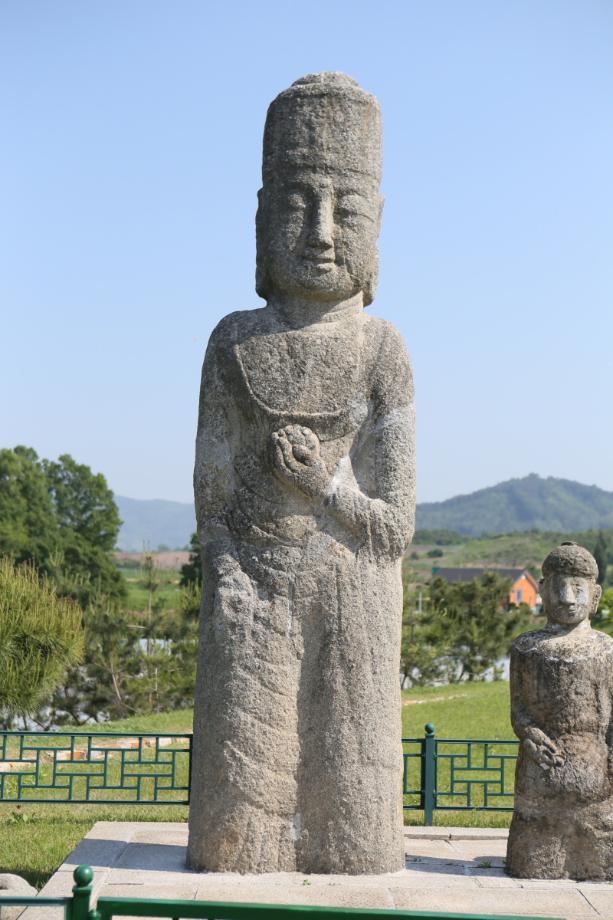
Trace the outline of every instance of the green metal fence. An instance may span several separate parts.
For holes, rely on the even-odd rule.
[[[65,920],[109,920],[119,916],[169,918],[176,920],[187,918],[191,920],[307,920],[314,916],[316,920],[405,920],[426,920],[431,917],[440,920],[520,920],[512,915],[484,915],[419,911],[298,906],[200,901],[99,897],[95,909],[91,907],[93,872],[90,867],[81,865],[75,869],[73,895],[65,898],[28,897],[0,897],[0,911],[3,906],[45,907],[52,906],[63,906]],[[523,916],[523,920],[536,920],[536,918]]]
[[[165,804],[187,804],[189,800],[189,784],[192,734],[177,734],[105,732],[51,732],[1,731],[0,736],[0,802],[32,803]]]
[[[192,735],[188,734],[73,732],[20,732],[2,731],[0,735],[0,803],[147,804],[189,804]],[[511,811],[513,803],[514,768],[518,744],[515,740],[436,738],[434,726],[427,723],[424,737],[404,739],[403,803],[405,810],[423,810],[425,825],[432,824],[434,811]]]
[[[424,739],[403,739],[404,761],[403,786],[404,810],[423,810],[425,826],[433,824],[434,811],[513,811],[514,771],[519,742],[514,740],[436,738],[434,725],[426,723]]]

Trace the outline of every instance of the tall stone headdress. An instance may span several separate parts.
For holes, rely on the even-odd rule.
[[[256,292],[266,299],[270,293],[266,261],[266,195],[276,182],[285,178],[298,169],[307,169],[319,173],[352,176],[369,194],[378,193],[381,176],[382,140],[381,110],[377,99],[359,86],[355,80],[339,72],[324,72],[303,76],[278,95],[269,106],[264,131],[262,172],[263,188],[259,194],[259,206],[256,221],[257,253]],[[364,288],[364,304],[369,305],[374,297],[378,268],[377,251],[373,255],[373,266]]]

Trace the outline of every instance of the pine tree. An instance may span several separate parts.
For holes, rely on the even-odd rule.
[[[190,553],[188,562],[182,566],[180,583],[183,588],[192,585],[202,586],[201,544],[197,533],[192,533],[189,547]]]
[[[67,669],[81,659],[83,651],[82,613],[76,603],[58,596],[56,589],[45,578],[41,579],[31,564],[15,565],[9,558],[0,558],[0,715],[8,725],[17,714],[30,714],[50,696],[63,679]]]
[[[501,578],[493,572],[467,583],[449,583],[440,578],[434,578],[430,587],[430,604],[432,615],[437,622],[444,639],[444,656],[453,664],[453,668],[448,670],[449,680],[481,680],[490,669],[495,669],[496,662],[507,655],[513,638],[529,626],[532,614],[527,606],[509,607],[508,600],[510,580]]]

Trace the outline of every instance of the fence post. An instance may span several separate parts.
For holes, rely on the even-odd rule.
[[[90,901],[92,890],[93,871],[90,866],[84,865],[80,865],[75,870],[73,876],[75,883],[73,890],[73,898],[70,904],[69,916],[69,920],[89,920],[90,910]]]
[[[421,795],[424,814],[424,825],[430,827],[433,823],[433,814],[435,806],[436,788],[436,749],[435,728],[432,723],[428,723],[424,726],[425,730],[422,753],[422,774]]]
[[[194,737],[193,732],[189,736],[189,742],[188,747],[189,751],[188,780],[188,793],[187,795],[188,801],[191,805],[192,778],[193,766],[193,739]]]

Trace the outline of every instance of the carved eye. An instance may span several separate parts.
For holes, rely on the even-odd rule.
[[[345,220],[366,220],[373,221],[373,217],[370,213],[366,202],[360,196],[352,195],[345,195],[337,204],[335,211],[336,216]]]
[[[344,205],[339,205],[335,210],[335,215],[343,219],[347,219],[354,218],[359,216],[358,212],[352,208]]]
[[[291,191],[287,197],[287,205],[288,209],[297,211],[305,209],[306,203],[304,195],[298,191]]]

